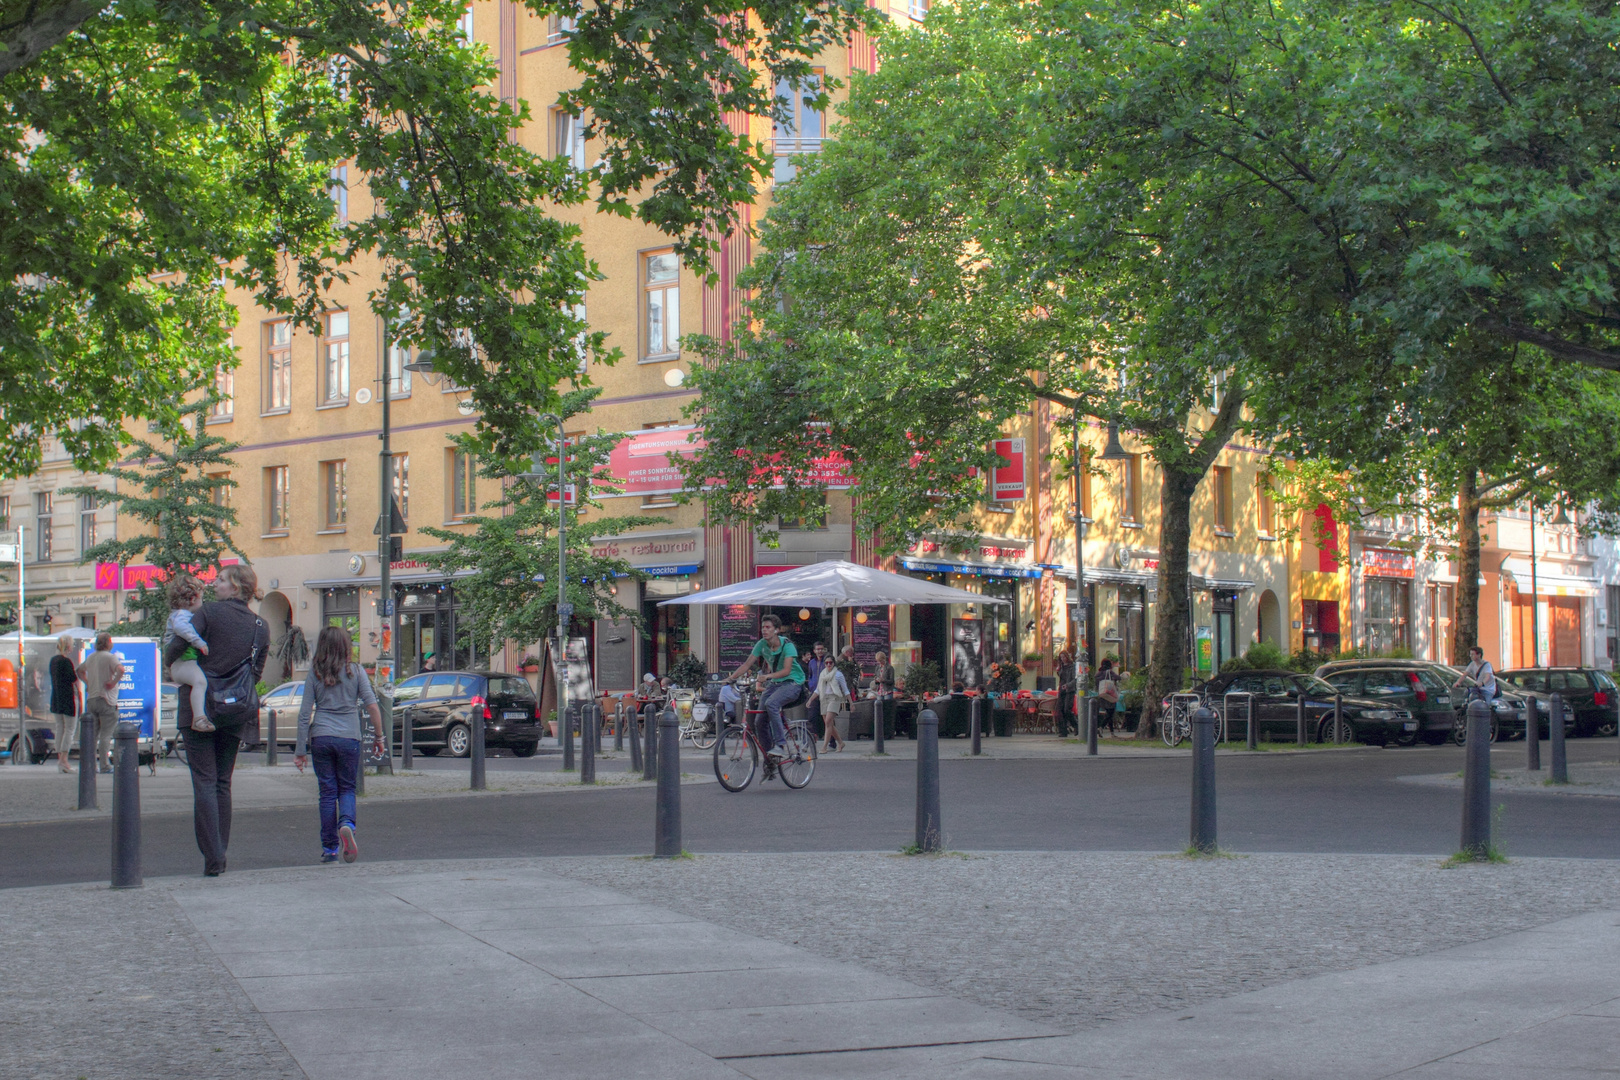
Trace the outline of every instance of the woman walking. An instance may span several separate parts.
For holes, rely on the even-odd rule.
[[[824,661],[818,673],[814,693],[819,705],[820,714],[824,721],[826,733],[824,751],[828,753],[843,749],[844,741],[838,730],[838,718],[850,698],[850,689],[843,673],[833,663]],[[817,644],[818,655],[822,647]]]
[[[78,714],[75,691],[76,681],[75,666],[70,656],[74,642],[72,635],[64,634],[57,639],[57,654],[50,659],[48,670],[51,691],[50,710],[61,772],[70,772],[69,755],[76,740],[76,726],[74,722]]]
[[[384,752],[380,711],[374,690],[364,670],[352,658],[352,641],[347,631],[331,625],[321,630],[299,711],[294,762],[301,773],[312,757],[319,788],[322,863],[333,863],[340,857],[349,864],[359,858],[356,837],[356,791],[361,741],[360,706],[367,707],[377,754]]]

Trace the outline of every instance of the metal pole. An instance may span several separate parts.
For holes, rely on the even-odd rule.
[[[932,709],[924,709],[919,712],[918,730],[915,847],[922,852],[940,851],[942,844],[938,750],[938,718]]]
[[[1193,749],[1190,837],[1190,847],[1199,853],[1210,854],[1217,850],[1217,831],[1214,728],[1216,721],[1216,712],[1207,705],[1194,712],[1192,719]]]
[[[642,756],[643,780],[655,780],[659,774],[658,761],[659,748],[656,741],[657,737],[658,712],[655,705],[648,703],[643,710],[645,743],[644,752]]]
[[[679,742],[679,724],[673,707],[667,707],[656,719],[656,755],[658,759],[655,831],[655,858],[677,858],[682,852],[681,827]]]
[[[885,747],[885,700],[881,695],[873,699],[873,724],[874,754],[885,754]]]
[[[1335,694],[1333,741],[1335,745],[1341,744],[1344,740],[1343,701],[1343,694]]]
[[[1088,643],[1084,618],[1085,604],[1084,536],[1085,526],[1081,502],[1082,487],[1081,432],[1082,422],[1077,408],[1073,416],[1073,504],[1075,520],[1076,572],[1075,632],[1076,646],[1074,651],[1076,708],[1088,697],[1089,665],[1085,650]]]
[[[1087,705],[1087,756],[1096,756],[1099,751],[1099,730],[1102,699],[1097,697],[1086,699]]]
[[[1530,517],[1530,552],[1532,588],[1531,592],[1532,622],[1532,658],[1531,667],[1541,667],[1541,658],[1539,640],[1539,611],[1537,569],[1536,528],[1536,503],[1532,497]]]
[[[586,729],[582,744],[580,779],[581,784],[591,785],[595,783],[596,740],[592,733],[598,728],[597,715],[601,708],[594,704],[586,704],[583,709],[583,722]]]
[[[111,887],[117,889],[142,887],[141,833],[138,770],[138,755],[139,724],[129,722],[119,722],[115,734],[115,762],[113,786]]]
[[[639,733],[640,727],[640,719],[638,713],[632,708],[626,708],[622,718],[622,723],[628,730],[630,755],[628,772],[634,773],[643,771],[643,763],[641,742]]]
[[[1296,746],[1303,747],[1307,745],[1307,731],[1306,692],[1301,690],[1297,699],[1296,730]]]
[[[567,711],[568,678],[567,633],[574,610],[567,594],[566,545],[566,491],[565,476],[566,436],[563,419],[556,414],[544,414],[541,419],[553,422],[557,427],[557,469],[558,535],[557,670],[558,676],[557,699],[558,733],[564,753],[563,769],[567,772],[573,770],[573,755],[572,734]]]
[[[1556,784],[1569,784],[1566,754],[1564,723],[1564,702],[1561,694],[1555,692],[1550,696],[1549,707],[1549,734],[1551,757],[1551,781]]]
[[[971,755],[978,756],[982,753],[981,740],[982,727],[981,718],[981,698],[975,698],[970,700],[971,748]]]
[[[471,743],[469,754],[471,766],[470,771],[470,789],[477,791],[486,790],[485,725],[484,711],[481,707],[473,710],[471,736]]]
[[[1247,699],[1247,725],[1246,748],[1250,750],[1258,750],[1258,745],[1256,715],[1256,699],[1251,694]]]
[[[559,714],[559,738],[563,756],[562,771],[575,771],[574,730],[578,717],[578,705],[576,704]]]
[[[1468,705],[1465,751],[1464,786],[1460,850],[1464,854],[1478,859],[1487,855],[1491,842],[1490,807],[1490,780],[1489,735],[1491,720],[1489,704],[1475,700]]]
[[[1527,696],[1524,701],[1523,712],[1526,735],[1527,769],[1531,771],[1539,771],[1541,767],[1540,754],[1540,732],[1535,699]]]
[[[623,701],[615,703],[615,729],[613,750],[617,752],[624,750],[624,721],[625,707]]]
[[[377,694],[385,745],[385,757],[378,765],[379,773],[392,773],[393,689],[394,627],[388,625],[393,618],[394,600],[391,577],[393,465],[391,451],[391,352],[393,347],[388,321],[385,316],[381,392],[380,508],[379,549],[379,613],[384,641],[377,662],[378,679]],[[410,736],[408,732],[403,735],[404,756],[401,768],[411,768]]]
[[[16,622],[17,642],[17,657],[16,680],[18,724],[17,749],[12,755],[12,764],[17,765],[25,764],[28,754],[25,717],[26,713],[24,671],[25,551],[25,528],[20,522],[17,531],[18,544],[17,549],[18,607]]]
[[[266,752],[266,765],[271,767],[278,765],[277,746],[277,709],[269,710]]]
[[[78,810],[98,810],[95,759],[96,754],[95,721],[86,708],[78,716],[80,753]],[[177,732],[177,738],[184,738],[184,732]]]

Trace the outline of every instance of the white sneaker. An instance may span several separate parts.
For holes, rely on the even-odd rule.
[[[789,756],[786,746],[775,746],[767,754],[768,758],[774,761],[780,761]]]

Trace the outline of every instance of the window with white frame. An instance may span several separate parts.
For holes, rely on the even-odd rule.
[[[476,486],[476,466],[472,455],[464,451],[453,449],[447,451],[449,461],[450,493],[449,520],[459,521],[477,513]]]
[[[334,208],[336,219],[339,225],[348,225],[349,215],[348,169],[346,165],[339,165],[330,169],[329,192]]]
[[[549,17],[547,41],[548,45],[561,43],[571,36],[577,25],[575,17],[561,14],[554,14]]]
[[[679,318],[679,262],[673,250],[647,254],[643,259],[645,344],[644,358],[661,358],[678,356],[680,331]]]
[[[213,382],[213,396],[208,409],[208,422],[228,420],[234,416],[234,371],[227,367],[222,366],[216,370]]]
[[[823,84],[824,70],[816,69],[807,83],[796,90],[787,79],[777,80],[776,97],[786,102],[787,118],[775,122],[773,134],[774,144],[774,183],[787,183],[797,174],[793,154],[819,152],[825,132],[825,113],[806,102],[806,97],[818,97]]]
[[[393,463],[392,489],[394,497],[397,501],[401,516],[408,524],[409,518],[409,453],[397,453],[392,455]]]
[[[388,391],[392,398],[405,398],[411,395],[413,373],[404,366],[412,360],[412,351],[409,345],[396,341],[390,344],[388,355]]]
[[[350,351],[349,332],[350,326],[349,313],[345,311],[327,313],[326,319],[325,334],[322,340],[323,375],[322,382],[322,404],[347,403],[349,395],[349,359]]]
[[[555,137],[554,148],[556,156],[565,158],[576,171],[584,171],[587,167],[586,144],[583,118],[573,115],[568,110],[560,109],[552,109],[553,127]]]
[[[290,514],[289,468],[285,465],[264,468],[264,530],[266,534],[284,534],[289,530]]]
[[[290,320],[279,320],[265,325],[265,412],[287,411],[291,405],[291,348],[292,326]]]
[[[50,562],[53,557],[53,493],[48,491],[35,493],[36,525],[36,559],[41,562]]]
[[[329,530],[343,529],[346,525],[347,508],[346,459],[323,461],[320,466],[322,482],[324,529]]]
[[[464,43],[471,44],[474,40],[474,17],[472,4],[468,4],[458,18],[457,23],[457,32]]]
[[[95,546],[98,542],[97,514],[99,503],[98,497],[90,494],[81,494],[79,500],[79,551],[81,556]]]

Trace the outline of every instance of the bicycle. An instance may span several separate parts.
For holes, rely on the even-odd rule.
[[[691,690],[677,690],[672,694],[671,703],[675,708],[679,724],[679,738],[690,740],[698,750],[707,750],[714,746],[719,735],[717,706],[698,700],[697,692]]]
[[[816,764],[816,743],[807,720],[787,721],[786,757],[772,763],[762,749],[763,740],[757,735],[761,725],[769,722],[759,704],[760,694],[751,688],[743,690],[740,705],[744,723],[727,723],[714,746],[714,766],[717,779],[728,792],[742,792],[752,782],[762,756],[766,758],[765,781],[778,774],[789,789],[803,789],[810,781]]]
[[[1195,693],[1177,693],[1171,695],[1169,711],[1160,719],[1161,735],[1167,746],[1176,747],[1179,743],[1192,737],[1192,714],[1207,704],[1202,695]],[[1221,710],[1214,710],[1216,714],[1214,729],[1214,740],[1217,744],[1225,740],[1226,719]]]

